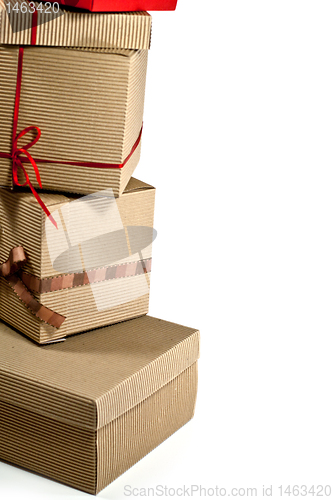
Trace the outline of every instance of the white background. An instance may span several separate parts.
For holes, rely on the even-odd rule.
[[[261,498],[262,486],[274,486],[274,498],[278,498],[278,485],[333,485],[332,466],[332,409],[333,195],[333,29],[333,5],[331,1],[285,0],[216,0],[210,3],[196,0],[180,0],[176,13],[155,13],[148,76],[142,158],[135,176],[157,187],[156,218],[157,239],[155,243],[150,314],[164,319],[199,328],[202,334],[199,391],[196,416],[191,422],[100,494],[100,499],[122,499],[125,485],[147,489],[161,484],[171,488],[194,485],[205,487],[245,488],[256,487]],[[82,499],[88,495],[0,463],[0,499]]]

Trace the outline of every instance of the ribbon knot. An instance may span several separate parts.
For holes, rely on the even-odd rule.
[[[70,161],[43,159],[38,158],[34,159],[28,150],[37,143],[41,136],[41,130],[36,126],[29,126],[17,134],[22,81],[23,63],[24,47],[19,47],[18,62],[17,79],[15,100],[13,121],[12,142],[12,148],[11,153],[0,152],[0,158],[4,158],[12,160],[12,167],[13,185],[21,187],[28,186],[39,204],[47,216],[57,229],[58,227],[56,222],[48,209],[31,183],[29,176],[24,166],[25,163],[29,163],[32,165],[39,187],[42,188],[42,185],[37,163],[48,164],[57,164],[66,165],[74,167],[101,168],[123,168],[132,157],[141,142],[142,127],[138,137],[129,154],[121,164]],[[30,142],[22,147],[18,147],[18,141],[33,129],[37,132],[36,137]],[[18,177],[19,169],[23,172],[25,179],[24,183],[20,184]]]
[[[30,182],[29,177],[23,165],[22,158],[20,158],[20,155],[25,155],[27,159],[31,164],[34,170],[38,184],[42,189],[42,185],[40,175],[37,165],[31,154],[27,151],[37,143],[41,136],[41,131],[39,127],[33,126],[29,126],[19,133],[13,142],[12,147],[12,152],[11,156],[13,163],[13,176],[14,184],[21,187],[29,185],[30,188]],[[18,141],[28,133],[34,129],[37,133],[36,138],[21,148],[18,147]],[[23,171],[26,181],[24,184],[20,184],[18,178],[18,169],[21,169]]]
[[[19,133],[17,134],[22,79],[24,47],[20,47],[18,57],[18,65],[16,91],[15,100],[13,121],[12,142],[12,147],[11,154],[0,152],[0,157],[5,158],[12,159],[12,165],[13,185],[20,186],[20,187],[27,186],[30,188],[37,201],[51,222],[57,227],[56,223],[50,212],[32,185],[27,172],[24,167],[23,163],[27,162],[31,163],[35,173],[38,184],[42,188],[41,180],[38,168],[36,162],[28,151],[32,147],[37,143],[41,135],[41,131],[38,127],[32,126],[27,127]],[[33,129],[37,132],[36,137],[30,142],[20,149],[18,146],[18,141]],[[18,177],[19,168],[24,174],[25,180],[24,184],[20,184]],[[23,154],[26,158],[22,158]]]
[[[41,131],[39,127],[35,126],[29,126],[24,129],[13,139],[12,146],[12,151],[10,157],[13,163],[12,166],[13,184],[20,187],[30,186],[29,187],[36,199],[50,220],[58,229],[57,224],[50,212],[40,197],[30,181],[29,176],[23,164],[25,162],[29,162],[33,167],[38,184],[42,188],[41,178],[38,167],[32,156],[27,150],[31,148],[37,143],[41,136]],[[27,134],[34,130],[38,133],[35,138],[23,147],[18,147],[18,141]],[[24,173],[25,181],[22,185],[19,181],[18,176],[19,169]],[[23,154],[26,158],[22,158]]]
[[[19,246],[14,248],[10,251],[8,260],[1,264],[0,265],[0,277],[4,277],[13,290],[26,307],[38,318],[48,324],[59,329],[65,320],[65,317],[55,312],[38,302],[34,297],[30,291],[24,284],[19,274],[17,274],[22,267],[26,264],[27,258],[24,250],[22,246]]]

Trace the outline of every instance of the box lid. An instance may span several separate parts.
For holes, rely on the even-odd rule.
[[[62,342],[41,347],[35,344],[0,321],[0,399],[33,412],[80,428],[93,429],[101,428],[150,396],[188,368],[199,358],[199,331],[147,316],[139,318],[71,337]]]
[[[22,0],[0,0],[0,44],[76,47],[103,48],[150,49],[152,18],[146,11],[130,12],[105,12],[95,13],[63,7],[59,8],[59,2],[52,5],[39,2],[26,2]]]

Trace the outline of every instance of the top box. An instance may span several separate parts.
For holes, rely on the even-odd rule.
[[[147,12],[95,13],[80,10],[61,8],[58,3],[27,2],[23,0],[0,0],[0,44],[21,45],[30,45],[87,48],[107,48],[141,50],[146,50],[150,48],[152,18]]]

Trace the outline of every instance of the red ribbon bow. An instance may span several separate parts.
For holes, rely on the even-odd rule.
[[[57,160],[34,159],[28,151],[32,147],[37,143],[41,136],[41,130],[36,126],[28,126],[18,134],[17,133],[21,91],[23,66],[23,61],[24,47],[19,47],[18,64],[15,102],[13,123],[12,144],[12,149],[11,154],[0,152],[0,158],[4,158],[11,159],[13,163],[12,165],[13,185],[21,187],[28,186],[39,204],[47,216],[57,229],[57,224],[48,209],[31,183],[28,173],[24,167],[23,163],[30,163],[33,167],[38,184],[42,189],[42,185],[37,163],[52,164],[61,163],[59,164],[74,166],[81,166],[91,168],[123,168],[133,155],[140,143],[142,134],[142,127],[139,135],[130,152],[122,164],[115,164],[88,162],[77,162]],[[33,129],[38,133],[35,139],[21,148],[18,147],[18,141]],[[36,45],[37,21],[37,10],[32,20],[32,33],[31,44]],[[24,184],[20,184],[18,178],[18,173],[19,169],[23,172],[26,180]]]
[[[42,189],[42,185],[39,171],[36,162],[28,151],[32,147],[37,143],[41,135],[41,130],[35,126],[29,126],[19,133],[13,141],[11,157],[13,163],[12,168],[13,180],[13,184],[20,187],[24,187],[28,185],[33,194],[47,216],[57,229],[57,223],[31,183],[27,172],[23,165],[23,160],[19,155],[25,155],[27,159],[31,164],[34,170],[38,184]],[[21,148],[18,148],[18,140],[23,137],[32,130],[37,130],[37,135],[35,139]],[[22,185],[18,179],[18,170],[23,171],[26,180]]]
[[[18,186],[22,187],[28,185],[39,204],[47,216],[57,229],[57,224],[50,212],[31,183],[27,172],[23,165],[24,159],[20,156],[25,155],[26,157],[25,161],[30,162],[34,170],[38,184],[42,188],[41,180],[38,168],[35,161],[28,151],[33,146],[37,143],[41,135],[41,131],[38,127],[30,126],[26,128],[18,134],[17,133],[20,100],[23,64],[23,56],[24,50],[22,46],[19,49],[18,63],[17,80],[14,113],[12,139],[12,149],[11,154],[0,152],[0,157],[11,159],[13,163],[12,168],[13,182],[14,186]],[[37,134],[36,138],[25,146],[21,148],[18,147],[18,141],[32,130],[36,130]],[[20,168],[23,172],[26,180],[24,184],[20,184],[18,177],[18,171]]]

